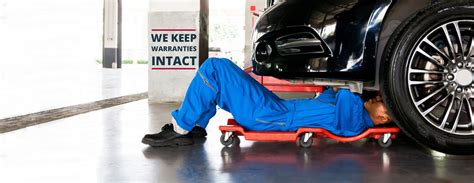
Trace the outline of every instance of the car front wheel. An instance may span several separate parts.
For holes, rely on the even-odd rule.
[[[402,24],[398,30],[394,33],[385,50],[382,72],[382,92],[387,105],[393,117],[402,130],[418,142],[433,149],[447,153],[456,154],[474,154],[474,117],[473,113],[474,99],[474,17],[474,3],[465,1],[449,1],[451,2],[436,5],[418,13]]]

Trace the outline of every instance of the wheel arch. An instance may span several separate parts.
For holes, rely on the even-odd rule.
[[[364,88],[371,90],[380,90],[382,76],[381,75],[382,70],[383,66],[382,65],[384,52],[389,41],[392,35],[400,26],[403,22],[408,20],[411,16],[430,6],[441,1],[436,0],[419,0],[415,1],[409,0],[395,0],[389,9],[384,19],[380,33],[379,33],[375,56],[376,58],[376,70],[374,78],[374,85],[366,87]]]

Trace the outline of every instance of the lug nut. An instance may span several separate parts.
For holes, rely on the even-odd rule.
[[[451,74],[450,73],[447,77],[448,80],[453,80],[454,78],[455,77]]]
[[[460,69],[461,68],[463,67],[463,63],[462,62],[458,62],[457,65]]]
[[[457,70],[458,69],[454,68],[453,67],[452,72],[457,72]]]
[[[462,93],[462,88],[460,87],[459,87],[455,90],[460,93],[461,91]]]

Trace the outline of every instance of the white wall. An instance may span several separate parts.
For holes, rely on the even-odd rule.
[[[199,11],[200,9],[200,0],[150,0],[149,9],[150,12],[163,11]]]

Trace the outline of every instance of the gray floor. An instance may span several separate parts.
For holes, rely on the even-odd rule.
[[[9,66],[1,67],[5,63],[0,63],[0,75],[4,75],[9,77],[4,77],[0,76],[0,89],[1,93],[0,98],[0,119],[63,107],[80,104],[127,95],[145,92],[148,90],[147,69],[147,65],[124,65],[124,69],[102,69],[100,64],[85,64],[72,67],[63,67],[60,65],[39,65],[34,68],[28,68],[16,66]]]
[[[407,140],[397,139],[389,149],[382,149],[376,143],[369,141],[362,141],[355,143],[340,143],[319,139],[311,149],[300,149],[293,143],[269,142],[269,143],[242,141],[239,147],[224,148],[219,141],[220,133],[217,128],[231,115],[220,110],[208,128],[209,137],[191,146],[166,148],[152,148],[141,144],[140,140],[145,133],[155,132],[170,119],[169,112],[179,104],[148,105],[146,99],[135,102],[71,117],[6,133],[0,135],[0,182],[212,182],[367,182],[474,182],[474,156],[449,156],[424,149]]]

